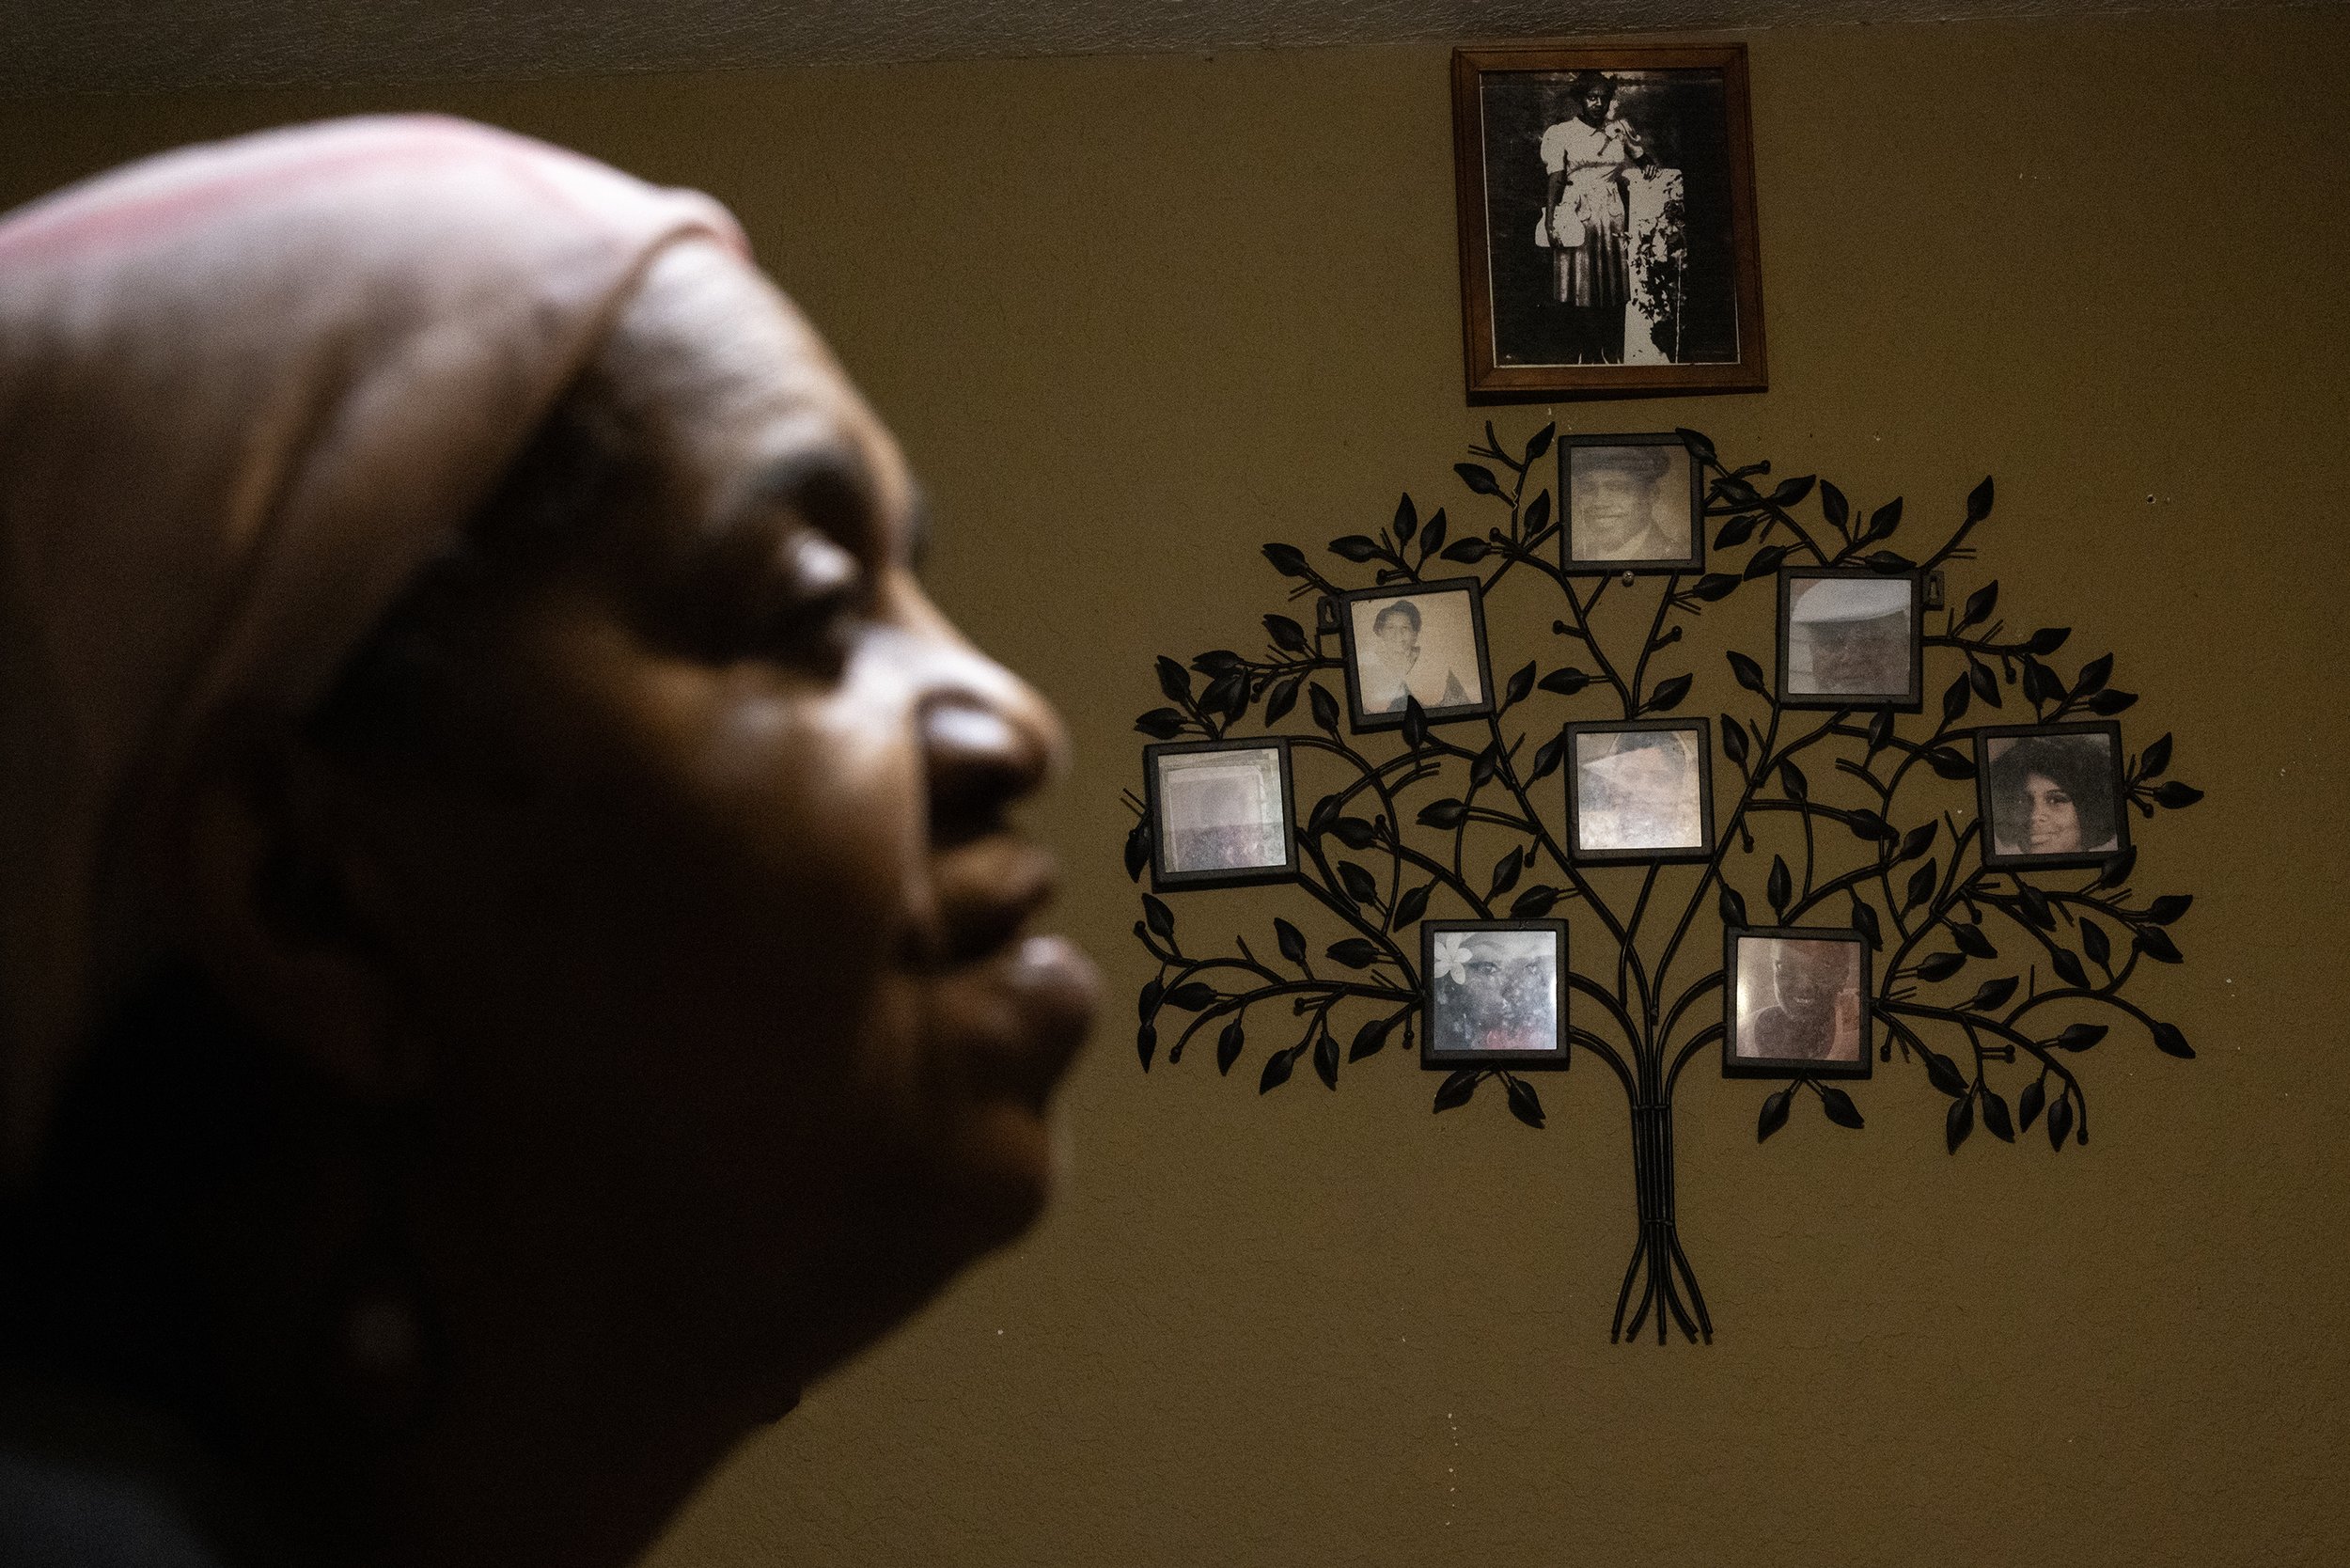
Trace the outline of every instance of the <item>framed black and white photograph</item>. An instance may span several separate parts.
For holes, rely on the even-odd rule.
[[[1233,886],[1286,879],[1296,872],[1297,854],[1292,810],[1291,759],[1286,738],[1162,744],[1146,746],[1146,803],[1152,828],[1153,887],[1160,889]]]
[[[1922,628],[1919,574],[1914,571],[1887,573],[1866,567],[1782,568],[1778,582],[1778,697],[1785,706],[1799,708],[1886,707],[1912,711],[1920,705],[1922,694]]]
[[[1508,1064],[1524,1067],[1564,1069],[1568,1065],[1567,1006],[1567,927],[1558,920],[1423,921],[1421,942],[1426,991],[1421,1058],[1423,1067]]]
[[[1409,700],[1416,699],[1431,723],[1486,715],[1493,711],[1480,585],[1474,577],[1429,582],[1406,588],[1390,586],[1340,595],[1340,625],[1351,720],[1355,730],[1367,730],[1402,725]]]
[[[2123,778],[2123,748],[2119,725],[2107,720],[2043,726],[1992,727],[1975,732],[1979,805],[1983,825],[1983,865],[1998,869],[2095,865],[2128,847],[2129,838]]]
[[[1557,441],[1562,513],[1561,546],[1566,571],[1599,573],[1701,572],[1703,568],[1703,473],[1680,435],[1665,433],[1560,436]]]
[[[1704,860],[1713,847],[1710,721],[1690,719],[1568,725],[1566,781],[1571,856],[1579,862]]]
[[[1731,1076],[1868,1077],[1872,1072],[1871,1007],[1866,943],[1856,931],[1794,928],[1731,928],[1726,933],[1725,973],[1730,987],[1725,1008],[1724,1073]]]
[[[1471,400],[1759,391],[1767,387],[1745,45],[1736,43],[1591,46],[1532,43],[1457,50],[1452,59],[1456,193],[1467,386]]]

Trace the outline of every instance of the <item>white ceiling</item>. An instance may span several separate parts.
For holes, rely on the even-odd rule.
[[[443,81],[693,69],[1451,40],[1614,32],[2112,12],[2248,8],[2264,0],[8,0],[0,8],[0,97],[205,86]]]

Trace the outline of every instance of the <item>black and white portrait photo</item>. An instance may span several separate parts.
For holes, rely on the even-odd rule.
[[[1702,390],[1759,389],[1762,371],[1759,266],[1755,252],[1743,48],[1574,49],[1528,47],[1455,53],[1455,98],[1465,283],[1470,289],[1471,392],[1622,388]]]
[[[1920,699],[1920,631],[1919,580],[1915,572],[1884,573],[1859,569],[1782,570],[1780,581],[1780,676],[1782,699],[1796,707],[1885,706],[1916,707]]]
[[[1711,849],[1710,729],[1705,720],[1570,726],[1569,777],[1572,850],[1577,859],[1663,860],[1702,858]]]
[[[1480,586],[1476,579],[1462,578],[1428,583],[1405,592],[1387,588],[1345,594],[1341,628],[1354,724],[1359,730],[1401,724],[1408,702],[1415,699],[1431,721],[1476,716],[1491,712]]]
[[[1978,731],[1978,797],[1984,821],[1986,866],[2039,865],[2055,867],[2098,863],[2127,846],[2127,823],[2122,786],[2122,750],[2118,725],[2092,723]]]
[[[1503,1062],[1564,1067],[1569,1054],[1565,1027],[1566,926],[1560,921],[1427,921],[1421,934],[1427,990],[1423,1065]]]
[[[1269,881],[1291,874],[1295,865],[1294,837],[1291,827],[1288,745],[1280,740],[1158,745],[1146,748],[1147,793],[1152,829],[1154,886],[1165,888]]]
[[[1678,435],[1561,436],[1558,446],[1564,510],[1564,561],[1569,570],[1698,571],[1702,569],[1702,504],[1698,465]]]
[[[1728,934],[1725,970],[1731,980],[1725,1047],[1725,1071],[1762,1074],[1798,1071],[1823,1075],[1868,1075],[1866,945],[1856,933],[1785,929],[1733,930]]]

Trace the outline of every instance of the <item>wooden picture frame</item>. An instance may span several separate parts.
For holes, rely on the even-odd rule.
[[[1995,870],[2060,869],[2101,864],[2130,848],[2129,816],[2124,781],[2125,756],[2119,724],[2109,719],[2052,724],[1983,727],[1973,734],[1983,866]],[[2031,782],[2035,776],[2065,794],[2077,844],[2075,848],[2036,851],[2030,848],[2031,795],[2043,793]],[[2028,741],[2032,755],[2025,758],[2017,744]],[[2105,837],[2092,839],[2100,826],[2109,829]],[[2061,810],[2055,829],[2062,831]]]
[[[1702,717],[1622,721],[1587,721],[1566,725],[1562,771],[1566,799],[1569,855],[1576,863],[1671,863],[1706,860],[1714,854],[1715,829],[1711,771],[1711,721]],[[1700,842],[1664,845],[1586,844],[1586,837],[1615,837],[1614,824],[1602,824],[1595,813],[1586,815],[1583,769],[1614,760],[1614,757],[1586,759],[1583,738],[1657,732],[1684,732],[1694,736],[1696,805]]]
[[[1723,1070],[1726,1078],[1787,1077],[1799,1074],[1822,1078],[1866,1078],[1871,1076],[1874,1058],[1872,1036],[1873,1007],[1868,942],[1855,930],[1841,928],[1732,927],[1724,933],[1724,992]],[[1772,1025],[1765,1012],[1794,1020],[1794,1032],[1803,1028],[1802,1013],[1789,1011],[1776,989],[1770,1008],[1748,1008],[1748,986],[1767,954],[1758,951],[1754,964],[1742,964],[1742,943],[1815,946],[1832,944],[1851,949],[1846,961],[1856,967],[1856,1053],[1854,1057],[1814,1056],[1785,1051],[1780,1045],[1792,1030]],[[1841,1030],[1835,1018],[1828,1018],[1832,1046]],[[1750,1011],[1756,1018],[1742,1030],[1742,1021]],[[1825,1005],[1836,1008],[1839,1000],[1831,996]]]
[[[1522,1069],[1565,1070],[1571,1055],[1569,1029],[1570,958],[1566,922],[1553,919],[1427,920],[1421,923],[1423,1012],[1420,1058],[1423,1069],[1505,1065]],[[1479,977],[1465,974],[1459,962],[1447,963],[1447,946],[1481,933],[1541,933],[1548,938],[1551,957],[1551,1014],[1547,1030],[1535,1019],[1529,1031],[1512,1013],[1509,997],[1487,999],[1493,1021],[1480,1031],[1470,1020],[1455,1029],[1449,1009],[1474,1005]],[[1508,1037],[1514,1024],[1528,1039],[1546,1039],[1545,1045],[1470,1045],[1460,1037],[1474,1032],[1485,1038]]]
[[[1467,400],[1472,402],[1765,391],[1767,376],[1746,47],[1743,43],[1532,43],[1456,49],[1451,59],[1456,200]],[[1578,82],[1606,84],[1596,124],[1575,94]]]
[[[1337,595],[1343,668],[1351,727],[1357,732],[1400,727],[1407,714],[1401,698],[1419,696],[1412,687],[1426,685],[1439,701],[1421,698],[1421,710],[1429,725],[1488,716],[1495,709],[1480,578],[1459,577],[1418,583],[1395,583]],[[1408,663],[1389,655],[1382,624],[1403,630],[1396,605],[1410,606]],[[1456,687],[1466,701],[1443,702]],[[1441,602],[1464,597],[1461,607]],[[1367,682],[1365,660],[1374,666]]]
[[[1145,747],[1145,797],[1151,834],[1152,886],[1154,891],[1255,885],[1292,879],[1299,865],[1290,745],[1288,737],[1263,737],[1156,744]],[[1217,806],[1219,796],[1235,805],[1246,805],[1253,794],[1258,805],[1277,805],[1278,861],[1270,857],[1265,820],[1239,812],[1231,822],[1202,821],[1188,830],[1191,835],[1230,834],[1233,843],[1208,842],[1178,851],[1186,834],[1169,823],[1170,810],[1198,811]],[[1167,789],[1168,763],[1217,754],[1271,754],[1255,767],[1255,780],[1240,765],[1216,771],[1232,776],[1206,779],[1183,792]],[[1182,772],[1204,771],[1198,763]]]
[[[1777,696],[1782,707],[1800,709],[1889,709],[1914,713],[1922,704],[1923,578],[1918,570],[1886,572],[1865,566],[1796,566],[1780,568],[1778,586]],[[1906,588],[1906,640],[1898,661],[1888,655],[1889,639],[1862,640],[1866,629],[1895,612],[1867,616],[1877,584]],[[1841,582],[1855,585],[1850,590],[1827,589],[1827,594],[1844,597],[1828,605],[1801,585]],[[1832,652],[1845,666],[1842,675],[1822,675],[1822,654]],[[1799,650],[1796,630],[1798,610],[1815,612],[1803,623],[1810,627]],[[1841,645],[1830,649],[1828,626],[1848,626]],[[1798,652],[1802,652],[1803,678],[1796,676]],[[1854,690],[1825,689],[1832,685],[1856,685]]]
[[[1561,435],[1557,438],[1560,557],[1565,572],[1589,575],[1697,573],[1705,570],[1704,468],[1678,432],[1642,433]],[[1685,489],[1685,517],[1676,511]],[[1669,525],[1661,519],[1669,509],[1676,516]]]

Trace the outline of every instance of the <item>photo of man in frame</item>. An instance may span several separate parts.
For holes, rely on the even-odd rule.
[[[1911,697],[1916,592],[1913,579],[1906,575],[1811,577],[1796,575],[1788,583],[1786,686],[1790,696],[1902,699]]]
[[[1574,737],[1575,848],[1580,851],[1690,850],[1705,847],[1698,730],[1679,728],[1581,732]]]
[[[1563,447],[1568,478],[1567,550],[1569,566],[1688,560],[1696,554],[1690,453],[1677,441],[1670,443]]]
[[[1862,1062],[1862,945],[1851,940],[1742,935],[1736,941],[1734,1055],[1739,1060],[1841,1063]]]

